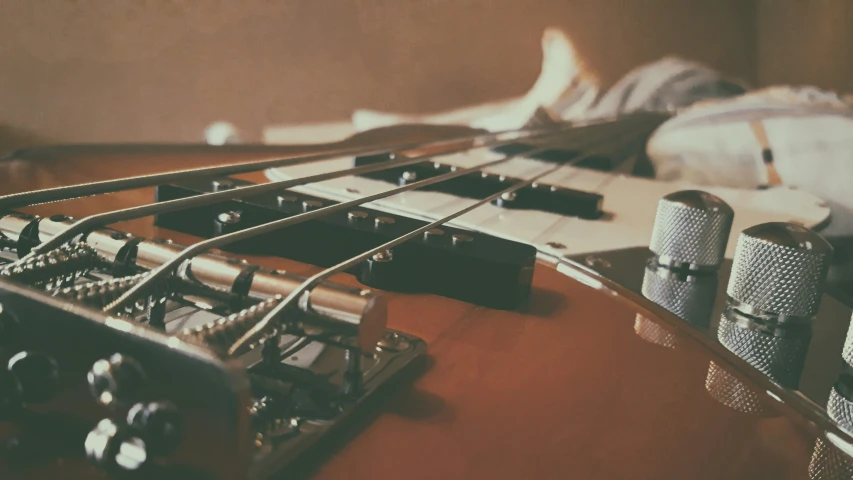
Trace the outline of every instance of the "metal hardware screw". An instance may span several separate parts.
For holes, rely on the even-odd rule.
[[[391,250],[387,250],[380,252],[376,253],[372,258],[374,261],[383,263],[392,261],[393,255]]]
[[[365,219],[368,217],[368,213],[363,211],[350,211],[352,212],[348,212],[347,216],[350,221],[356,221]]]
[[[234,181],[230,179],[220,179],[218,180],[212,180],[212,184],[214,191],[219,191],[232,189],[237,187]]]
[[[315,200],[307,200],[302,202],[302,207],[304,212],[306,212],[320,208],[323,206],[323,203],[319,201]]]
[[[395,219],[390,217],[377,217],[375,220],[375,225],[378,227],[385,225],[395,224]]]
[[[287,203],[292,203],[296,202],[299,198],[295,195],[289,194],[282,194],[284,195],[279,195],[277,198],[277,202],[280,207]]]
[[[587,266],[594,268],[611,268],[611,263],[603,258],[592,256],[587,256],[584,261]]]
[[[241,212],[235,211],[231,211],[227,212],[223,212],[217,216],[217,222],[224,225],[233,225],[239,223],[241,219]]]
[[[469,243],[473,241],[473,237],[469,235],[456,233],[451,236],[453,245],[458,245],[465,244]]]

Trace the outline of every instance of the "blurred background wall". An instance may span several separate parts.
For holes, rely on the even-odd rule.
[[[781,83],[810,84],[853,94],[853,0],[759,0],[757,12],[758,60],[757,79],[763,84]]]
[[[536,78],[541,60],[540,37],[545,26],[560,26],[571,36],[589,70],[609,85],[634,66],[672,53],[703,62],[754,83],[807,82],[830,88],[851,88],[850,47],[852,2],[840,0],[541,0],[525,2],[517,0],[5,0],[0,3],[0,141],[8,145],[44,141],[198,141],[206,124],[223,118],[259,137],[263,125],[344,119],[358,107],[423,112],[522,94]]]

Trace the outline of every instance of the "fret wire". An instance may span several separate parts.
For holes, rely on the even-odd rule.
[[[557,165],[476,202],[455,212],[399,237],[326,269],[310,277],[297,287],[256,324],[230,347],[227,353],[231,356],[243,353],[248,346],[263,336],[263,332],[272,324],[277,316],[299,299],[302,308],[306,310],[310,307],[310,299],[305,294],[331,276],[344,271],[379,253],[384,252],[429,230],[440,226],[504,195],[512,193],[562,168],[565,165]],[[574,163],[594,154],[590,153],[568,162]],[[641,134],[635,133],[630,137],[634,139]]]
[[[409,184],[372,195],[314,210],[291,217],[267,223],[206,240],[190,246],[162,265],[151,271],[147,277],[103,309],[107,312],[113,312],[129,303],[140,291],[157,280],[167,275],[182,262],[206,250],[220,247],[238,241],[293,225],[368,202],[437,183],[478,171],[483,168],[504,162],[523,154],[528,155],[548,148],[544,147],[528,151],[510,155],[504,158],[476,166],[459,170]],[[572,159],[571,163],[576,163],[591,154],[584,154]],[[596,142],[608,139],[600,139]]]
[[[434,154],[427,154],[356,167],[303,177],[226,190],[185,198],[138,206],[92,215],[79,220],[47,241],[33,248],[29,254],[17,261],[22,261],[33,256],[56,248],[75,237],[91,229],[118,222],[210,204],[216,202],[263,194],[325,180],[380,171],[388,169],[422,163],[436,157],[482,148],[494,147],[517,141],[515,138],[508,140],[497,140],[479,147],[463,147]],[[534,134],[524,138],[533,139],[559,134],[561,130]],[[564,126],[560,128],[566,129],[571,127]]]
[[[428,147],[437,147],[464,141],[485,142],[505,136],[509,136],[516,140],[525,138],[528,134],[534,134],[555,128],[538,126],[525,129],[483,133],[425,142],[412,142],[400,144],[388,144],[371,147],[352,147],[317,153],[234,164],[136,176],[17,193],[0,196],[0,212],[24,206],[29,206],[118,191],[153,186],[159,184],[179,181],[207,176],[226,176],[277,167],[292,166],[332,159],[343,156],[357,156],[376,155]]]

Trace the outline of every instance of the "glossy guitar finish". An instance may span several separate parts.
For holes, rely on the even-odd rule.
[[[343,479],[348,478],[537,478],[638,479],[642,478],[741,479],[808,479],[817,437],[826,435],[797,405],[776,400],[746,365],[703,340],[675,317],[650,303],[601,283],[594,274],[566,276],[546,261],[536,264],[530,303],[517,311],[492,310],[437,296],[388,293],[388,327],[416,335],[428,343],[429,357],[406,377],[384,389],[382,397],[340,431],[336,440],[321,445],[288,469],[287,478]],[[116,158],[65,158],[60,150],[53,159],[6,162],[0,166],[0,194],[175,168],[173,160],[147,154]],[[28,208],[28,212],[46,215],[59,212],[76,217],[153,200],[153,189],[139,190]],[[717,402],[705,390],[710,363],[746,384],[762,406],[760,416],[742,413]],[[43,469],[9,472],[9,462],[0,463],[2,478],[103,478],[82,458],[45,462]],[[638,315],[679,339],[675,349],[649,343],[634,332]],[[115,227],[146,237],[166,237],[188,244],[194,239],[154,227],[150,218],[120,224]],[[318,268],[281,259],[248,257],[251,261],[305,275]],[[180,169],[233,160],[194,154],[182,157]],[[343,284],[358,285],[348,274],[332,278]],[[254,182],[264,181],[261,172],[241,176]],[[210,472],[210,478],[228,478],[222,470]],[[0,437],[9,433],[9,426],[3,426]]]

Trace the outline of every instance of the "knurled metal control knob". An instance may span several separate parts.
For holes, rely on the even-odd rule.
[[[709,326],[718,288],[718,276],[713,274],[684,276],[654,265],[648,265],[645,270],[641,291],[646,298],[659,305],[694,326],[705,328]]]
[[[692,269],[716,269],[723,261],[734,215],[732,208],[721,199],[708,193],[696,190],[685,190],[666,195],[659,202],[649,249],[655,253],[659,264],[674,267],[688,267]]]
[[[805,227],[791,223],[771,222],[750,227],[740,234],[737,244],[727,291],[733,306],[742,313],[753,315],[789,316],[810,318],[817,313],[821,300],[824,286],[832,255],[832,246],[815,232]]]
[[[788,388],[798,387],[808,351],[811,338],[811,328],[809,323],[778,324],[773,322],[764,322],[729,311],[723,314],[719,322],[717,334],[719,342],[730,351],[776,382]]]

